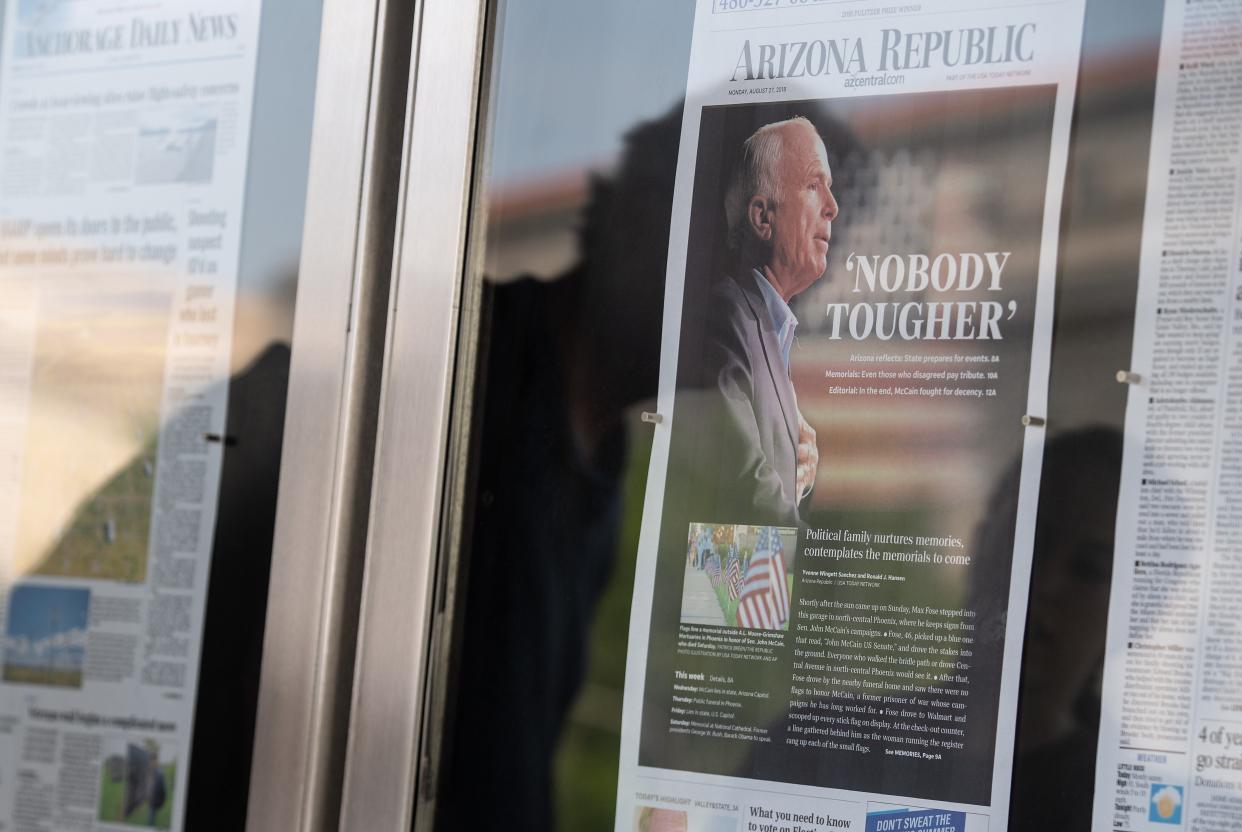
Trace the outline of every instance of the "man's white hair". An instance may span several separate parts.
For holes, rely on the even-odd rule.
[[[756,195],[761,195],[777,203],[782,199],[775,174],[776,166],[783,150],[783,128],[793,124],[804,124],[818,136],[818,132],[809,120],[800,115],[792,118],[763,125],[744,141],[742,159],[733,172],[725,197],[725,209],[728,232],[727,241],[729,249],[735,251],[740,249],[748,228],[747,214],[750,201]]]

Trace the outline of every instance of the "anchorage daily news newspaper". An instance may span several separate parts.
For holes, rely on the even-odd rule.
[[[1007,823],[1018,680],[1043,440],[1059,219],[1083,19],[1083,3],[927,2],[899,5],[702,0],[697,6],[673,207],[656,427],[637,566],[624,698],[616,829],[767,830],[1003,830]]]
[[[116,823],[179,830],[184,818],[201,643],[223,446],[206,440],[224,431],[260,3],[203,3],[163,0],[138,5],[10,0],[5,5],[0,85],[0,558],[6,634],[0,690],[0,828],[16,830],[117,828]]]

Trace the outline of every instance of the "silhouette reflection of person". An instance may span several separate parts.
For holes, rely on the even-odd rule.
[[[487,286],[484,313],[487,351],[482,359],[479,435],[471,457],[477,461],[474,515],[467,528],[461,644],[443,748],[444,762],[437,815],[442,828],[549,828],[553,825],[552,762],[565,720],[583,681],[592,620],[614,564],[621,504],[620,478],[628,451],[623,420],[627,406],[656,395],[665,267],[681,115],[680,104],[663,117],[635,128],[626,138],[626,152],[615,176],[594,181],[580,237],[580,261],[554,281],[524,279]]]
[[[1122,435],[1109,428],[1090,428],[1051,438],[1045,449],[1023,662],[1010,826],[1016,832],[1052,829],[1087,831],[1091,822],[1103,661],[1113,558],[1114,535],[1122,451]]]

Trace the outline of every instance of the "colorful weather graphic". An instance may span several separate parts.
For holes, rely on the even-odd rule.
[[[1182,824],[1183,787],[1161,784],[1153,784],[1150,789],[1150,796],[1149,821],[1167,824]]]

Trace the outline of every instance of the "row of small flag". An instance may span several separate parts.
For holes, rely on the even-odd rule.
[[[713,553],[707,557],[705,568],[713,588],[726,587],[730,600],[739,600],[737,611],[737,626],[750,629],[782,629],[789,620],[789,594],[780,535],[774,527],[765,527],[761,531],[743,581],[739,559],[731,553],[723,573],[719,557]]]
[[[730,600],[738,600],[742,584],[740,561],[734,556],[729,556],[726,568],[722,574],[720,559],[713,554],[708,557],[705,569],[713,587],[718,588],[724,585],[727,589]]]

